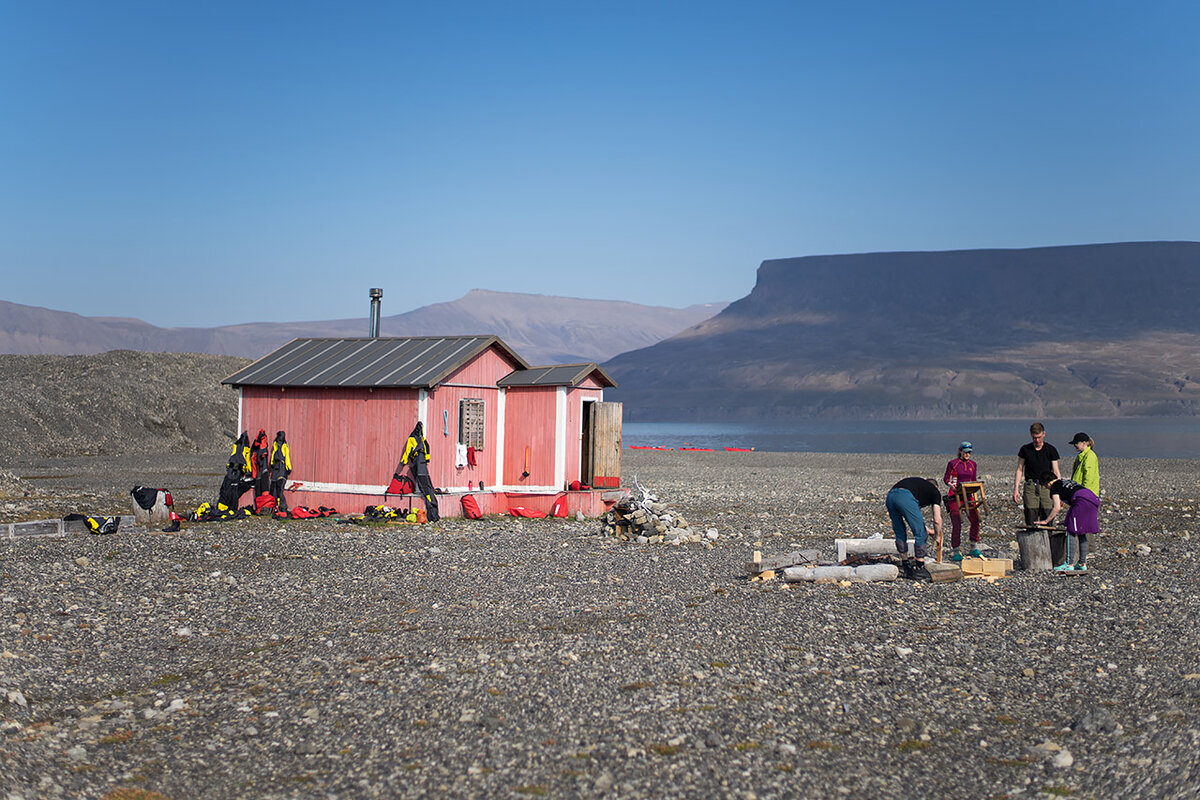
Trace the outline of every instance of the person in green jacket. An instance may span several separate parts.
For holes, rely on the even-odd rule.
[[[1077,432],[1069,442],[1078,450],[1078,455],[1075,460],[1071,476],[1072,481],[1081,485],[1098,496],[1100,491],[1100,484],[1098,468],[1098,459],[1094,451],[1094,442],[1085,432]]]

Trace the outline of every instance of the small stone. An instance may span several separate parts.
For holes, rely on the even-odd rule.
[[[87,750],[82,746],[78,745],[67,750],[66,754],[69,760],[76,762],[81,761],[87,757]]]
[[[87,557],[80,557],[75,559],[75,564],[81,567],[85,568],[89,565],[90,561]]]
[[[897,645],[895,647],[895,651],[898,658],[903,659],[910,655],[914,652],[912,648],[905,647]]]
[[[1031,678],[1035,677],[1035,669],[1027,667],[1022,670],[1022,675],[1027,678]]]
[[[1057,753],[1052,760],[1051,763],[1053,767],[1062,769],[1071,767],[1074,763],[1074,758],[1069,750],[1064,749]]]
[[[6,695],[7,701],[12,704],[22,707],[27,707],[27,700],[20,690],[9,690]]]

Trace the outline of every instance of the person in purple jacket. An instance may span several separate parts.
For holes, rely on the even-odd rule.
[[[969,532],[969,540],[971,544],[970,557],[980,557],[980,516],[977,508],[961,509],[957,493],[960,483],[977,481],[977,463],[972,459],[973,447],[972,442],[964,441],[959,445],[956,458],[948,462],[943,479],[948,489],[949,494],[947,502],[951,525],[951,545],[953,552],[950,558],[958,563],[963,557],[960,551],[962,524],[960,512],[966,509],[970,525]]]
[[[1098,516],[1100,500],[1092,491],[1073,481],[1059,477],[1050,471],[1044,471],[1039,481],[1048,488],[1053,500],[1053,507],[1050,514],[1037,524],[1050,525],[1061,509],[1064,501],[1071,506],[1064,521],[1069,537],[1066,562],[1053,568],[1057,572],[1087,572],[1086,560],[1088,553],[1087,533],[1099,533]],[[1078,553],[1078,560],[1072,565],[1072,549]],[[1072,548],[1070,539],[1077,541],[1077,548]]]

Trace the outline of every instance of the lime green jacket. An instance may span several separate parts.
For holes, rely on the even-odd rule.
[[[1071,476],[1071,480],[1090,490],[1098,496],[1100,487],[1097,456],[1091,448],[1087,447],[1076,457]]]

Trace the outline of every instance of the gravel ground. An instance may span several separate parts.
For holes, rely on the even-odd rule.
[[[833,537],[886,531],[882,497],[894,481],[908,474],[939,475],[948,457],[631,451],[623,468],[702,529],[718,529],[713,547],[625,545],[600,535],[598,520],[450,520],[427,526],[362,527],[324,520],[191,524],[178,534],[134,534],[0,541],[0,798],[481,797],[873,797],[1193,796],[1200,781],[1200,565],[1191,550],[1198,500],[1196,462],[1101,459],[1105,501],[1086,576],[1020,574],[994,583],[789,584],[748,582],[743,567],[755,548],[770,556],[810,546],[833,558]],[[183,507],[214,495],[224,454],[10,462],[2,487],[4,521],[76,511],[125,512],[129,485],[144,482],[167,484]],[[996,505],[985,520],[985,542],[1006,550],[1019,512],[999,501],[1011,479],[1012,460],[981,458],[981,472]]]

